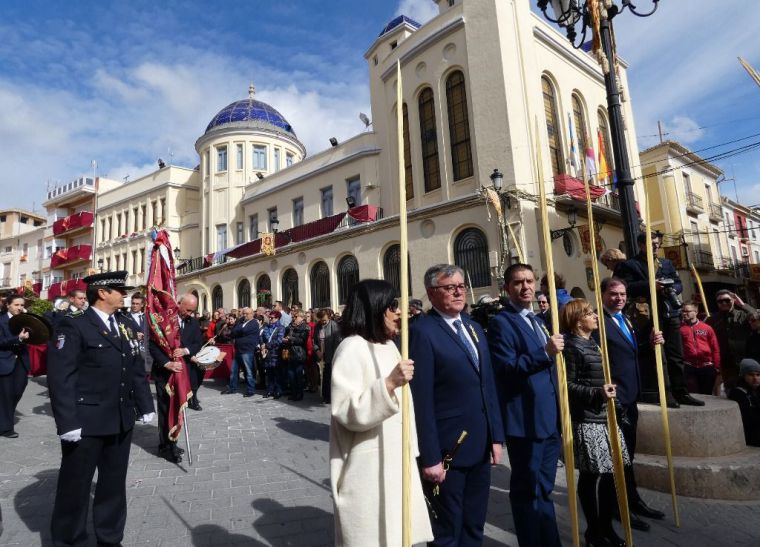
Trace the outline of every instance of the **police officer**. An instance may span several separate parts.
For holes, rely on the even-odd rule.
[[[125,286],[127,271],[99,273],[85,278],[88,309],[81,314],[64,317],[58,325],[52,350],[54,366],[49,369],[48,380],[54,417],[61,442],[62,455],[51,525],[53,545],[84,545],[88,544],[86,526],[90,495],[90,487],[96,468],[98,476],[93,505],[93,524],[98,545],[116,545],[122,541],[127,509],[125,485],[133,425],[138,414],[144,424],[154,419],[154,407],[136,339],[131,338],[124,318],[117,312],[129,287]]]

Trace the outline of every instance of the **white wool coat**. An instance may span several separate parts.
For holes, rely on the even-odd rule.
[[[371,343],[359,336],[351,336],[342,341],[335,354],[332,371],[330,446],[331,479],[335,514],[335,545],[363,547],[378,546],[399,547],[402,541],[402,441],[401,388],[397,388],[393,396],[389,395],[384,381],[402,357],[391,341],[384,344]],[[429,518],[418,471],[413,461],[411,491],[412,544],[433,540]],[[417,438],[412,404],[410,404],[412,433],[411,438],[412,458],[418,455]]]

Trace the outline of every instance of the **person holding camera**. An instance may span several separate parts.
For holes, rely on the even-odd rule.
[[[680,296],[683,287],[679,276],[672,262],[668,259],[658,257],[657,253],[662,244],[662,232],[652,232],[652,247],[649,251],[654,255],[657,298],[660,326],[664,339],[664,364],[667,372],[665,379],[668,407],[677,408],[682,404],[697,406],[703,406],[704,402],[691,396],[688,392],[684,369],[682,336],[680,332],[682,303]],[[632,302],[628,309],[629,316],[639,339],[648,340],[653,326],[652,319],[647,259],[646,234],[641,232],[637,239],[639,250],[637,256],[617,265],[614,275],[626,281],[629,296]],[[659,398],[654,351],[651,346],[640,356],[641,380],[642,387],[640,400],[645,403],[658,404]]]

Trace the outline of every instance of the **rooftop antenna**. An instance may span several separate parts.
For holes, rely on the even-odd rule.
[[[168,147],[168,154],[170,158],[170,160],[169,165],[173,165],[173,157],[174,155],[172,151],[171,147]]]
[[[125,183],[129,181],[130,175],[128,174],[122,178]]]

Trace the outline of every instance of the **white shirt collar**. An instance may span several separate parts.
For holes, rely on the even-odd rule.
[[[98,316],[107,328],[110,330],[110,324],[109,319],[111,316],[94,306],[91,306],[92,309]]]
[[[452,316],[445,314],[433,306],[433,308],[444,320],[452,329],[456,331],[456,327],[453,325],[454,321],[459,320],[461,321],[461,314],[457,314],[456,316]]]

